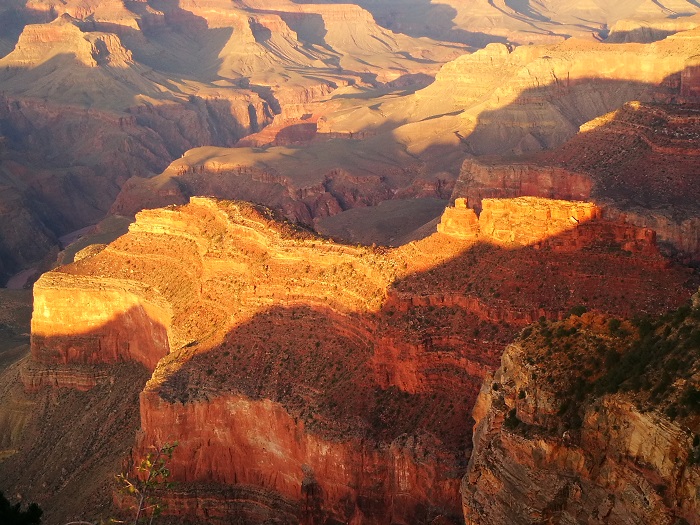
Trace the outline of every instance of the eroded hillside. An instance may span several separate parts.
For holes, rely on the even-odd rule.
[[[632,100],[672,95],[677,89],[677,76],[689,68],[698,53],[693,3],[682,2],[666,7],[634,1],[615,8],[539,4],[535,7],[478,3],[432,6],[416,5],[406,14],[372,1],[353,4],[245,1],[151,2],[6,2],[1,3],[0,68],[2,142],[3,210],[0,269],[6,277],[30,267],[57,246],[62,235],[99,221],[108,210],[134,213],[140,209],[184,202],[191,196],[214,194],[224,198],[248,199],[284,210],[287,216],[306,223],[356,207],[370,205],[391,198],[446,198],[465,154],[524,153],[554,147],[572,136],[581,124]],[[229,147],[246,146],[237,152],[208,151],[207,158],[228,157],[217,164],[241,167],[245,173],[209,171],[198,153],[188,154],[185,161],[166,167],[189,149],[206,146]],[[611,24],[630,18],[616,33],[621,40],[658,40],[648,44],[614,44],[600,41]],[[623,36],[641,27],[657,27],[664,39]],[[303,160],[303,168],[285,165],[289,154]],[[487,47],[470,55],[464,42]],[[425,27],[422,12],[436,18]],[[587,23],[574,24],[576,17],[585,14]]]
[[[474,451],[463,484],[465,519],[469,525],[488,524],[562,523],[581,522],[585,515],[587,523],[698,523],[698,487],[700,483],[700,400],[698,359],[700,348],[698,293],[691,302],[661,318],[643,318],[633,321],[586,312],[557,323],[538,323],[526,329],[504,354],[500,369],[484,383],[475,408]]]
[[[76,262],[45,275],[36,283],[31,359],[20,372],[29,396],[43,396],[47,386],[93,389],[117,380],[105,365],[136,360],[153,372],[140,397],[141,429],[133,446],[134,460],[164,442],[179,441],[170,466],[179,488],[168,496],[170,512],[213,522],[237,516],[254,523],[271,517],[293,522],[319,518],[374,523],[442,517],[457,524],[462,520],[459,487],[470,451],[470,414],[483,378],[495,368],[503,348],[520,328],[540,318],[560,319],[575,305],[584,304],[603,312],[654,313],[678,306],[697,284],[694,275],[660,257],[651,231],[601,219],[595,205],[542,199],[486,201],[480,219],[465,206],[446,211],[441,232],[394,250],[339,245],[276,219],[270,212],[249,204],[196,198],[185,206],[141,212],[127,235],[103,249],[78,254]],[[25,461],[33,469],[29,442],[3,465],[4,469]],[[17,489],[35,498],[47,497],[15,479]],[[57,508],[57,516],[74,517],[75,508]]]
[[[632,100],[692,101],[696,95],[697,74],[692,57],[698,53],[698,30],[689,30],[652,44],[612,44],[575,40],[549,45],[514,47],[496,43],[471,54],[466,54],[442,66],[432,84],[411,94],[381,93],[355,85],[333,94],[301,119],[278,119],[260,133],[247,137],[234,148],[203,148],[190,151],[154,179],[133,178],[125,184],[111,211],[130,215],[143,208],[183,203],[192,195],[211,195],[252,201],[282,210],[288,218],[310,225],[353,208],[372,206],[384,200],[421,197],[444,198],[452,189],[459,166],[467,154],[482,157],[486,154],[505,156],[501,163],[512,162],[512,156],[552,149],[573,138],[581,127]],[[648,128],[675,134],[675,124],[664,120]],[[622,181],[620,191],[608,197],[623,200],[629,181]],[[627,138],[621,137],[619,148],[610,150],[610,156],[627,149]],[[630,162],[619,168],[633,174],[636,169]],[[579,196],[560,194],[564,198],[589,198],[587,192]],[[616,162],[602,153],[604,163]],[[685,151],[693,147],[689,134]],[[686,114],[692,121],[692,109],[685,109]],[[538,195],[550,196],[542,189]],[[549,164],[563,164],[556,159]]]
[[[402,88],[423,87],[434,75],[441,64],[467,50],[463,47],[395,34],[376,25],[370,14],[358,7],[300,6],[285,2],[263,8],[238,3],[204,2],[66,2],[59,5],[40,1],[23,4],[9,1],[1,3],[0,110],[3,197],[0,252],[0,275],[5,278],[38,262],[54,248],[62,235],[99,221],[106,214],[126,179],[156,175],[187,150],[199,146],[232,146],[241,138],[264,128],[275,120],[297,119],[313,112],[313,104],[346,85],[383,86],[397,80]],[[347,36],[355,27],[362,27],[363,40]]]
[[[465,197],[472,208],[480,210],[482,198],[493,197],[542,196],[569,199],[591,199],[598,203],[609,217],[619,216],[631,223],[654,230],[667,251],[690,261],[700,259],[700,211],[698,207],[700,171],[698,164],[700,128],[697,103],[668,104],[632,102],[615,111],[585,124],[577,135],[559,148],[507,163],[495,158],[470,158],[465,161],[452,198]],[[691,94],[692,88],[689,79],[684,91]]]

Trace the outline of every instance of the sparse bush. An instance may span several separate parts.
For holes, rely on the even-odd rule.
[[[567,317],[573,315],[573,316],[577,316],[579,317],[588,311],[587,307],[583,305],[577,305],[573,307],[572,307],[569,312],[567,316]]]
[[[508,413],[504,421],[504,427],[509,430],[513,430],[517,428],[522,422],[518,419],[517,414],[517,410],[513,407]]]

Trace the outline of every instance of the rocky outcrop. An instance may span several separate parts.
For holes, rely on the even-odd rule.
[[[168,331],[172,314],[169,305],[155,293],[134,282],[103,278],[97,283],[88,278],[63,275],[59,277],[48,272],[34,285],[34,312],[32,318],[32,355],[36,362],[53,365],[72,363],[89,364],[137,361],[151,370],[168,351]]]
[[[192,150],[169,166],[161,175],[147,180],[135,177],[127,181],[112,207],[111,213],[130,215],[141,209],[185,203],[190,196],[203,195],[215,195],[221,198],[251,201],[275,209],[292,221],[312,226],[314,219],[329,216],[351,208],[374,206],[383,201],[395,198],[404,199],[420,197],[446,198],[452,190],[452,177],[449,173],[429,174],[423,161],[403,154],[390,161],[370,155],[358,155],[352,143],[336,141],[332,143],[314,142],[304,146],[279,146],[261,150],[252,147],[222,148],[200,148]],[[245,140],[254,141],[264,136],[264,132]]]
[[[351,439],[338,442],[329,441],[305,429],[304,423],[295,419],[279,404],[266,400],[255,401],[240,395],[219,396],[207,402],[188,403],[184,406],[164,401],[158,394],[148,389],[141,397],[142,431],[142,448],[137,444],[135,455],[140,458],[154,439],[160,440],[164,429],[178,438],[178,447],[169,468],[174,478],[183,483],[205,480],[229,487],[256,487],[264,492],[297,503],[296,518],[303,522],[327,519],[366,523],[384,523],[415,520],[418,512],[416,502],[429,502],[431,515],[438,508],[452,512],[457,480],[448,475],[430,457],[434,448],[414,436],[379,447],[362,439]],[[195,515],[207,519],[221,510],[202,501]],[[250,510],[247,518],[253,522],[264,509],[264,500],[252,494],[251,501],[263,508]],[[235,432],[230,429],[230,421],[237,421]],[[202,429],[193,434],[192,428]]]
[[[478,218],[475,212],[467,206],[467,199],[457,197],[454,207],[447,207],[437,231],[455,237],[482,241],[504,246],[530,246],[545,247],[562,252],[576,252],[601,241],[617,245],[624,251],[654,255],[658,253],[655,231],[649,228],[641,228],[625,222],[625,216],[617,216],[615,220],[602,220],[603,210],[595,204],[588,202],[556,200],[533,197],[518,197],[509,199],[481,199],[481,214]],[[587,222],[585,229],[578,227]]]
[[[502,199],[525,196],[541,197],[549,199],[584,201],[590,199],[593,183],[587,174],[573,172],[562,168],[519,163],[490,163],[471,157],[466,159],[462,165],[459,179],[455,184],[453,198],[466,198],[470,207],[480,213],[482,206],[481,201],[485,198],[493,198]]]
[[[530,196],[572,200],[588,200],[596,203],[602,215],[611,220],[654,230],[662,247],[689,260],[698,260],[697,187],[689,182],[695,179],[697,171],[697,139],[700,121],[692,104],[673,105],[631,103],[616,111],[583,125],[579,134],[560,148],[513,163],[489,159],[469,158],[464,162],[452,198],[466,198],[470,208],[480,213],[483,199],[491,197],[504,198]]]
[[[169,466],[179,490],[169,495],[169,512],[205,521],[241,516],[253,523],[271,516],[297,522],[328,520],[374,524],[438,519],[461,522],[458,490],[470,448],[469,416],[483,379],[494,370],[504,346],[519,328],[539,317],[558,319],[580,302],[605,311],[664,311],[684,298],[690,276],[679,268],[665,267],[657,251],[623,251],[613,237],[606,246],[576,244],[587,257],[543,243],[539,248],[511,243],[504,247],[440,234],[392,250],[337,244],[277,218],[270,210],[245,203],[193,197],[187,205],[139,212],[128,233],[102,249],[86,252],[75,262],[43,276],[36,284],[32,342],[33,365],[23,375],[28,392],[49,384],[89,388],[89,381],[78,379],[81,364],[139,361],[154,372],[140,397],[141,424],[129,469],[134,474],[143,455],[167,442],[179,441]],[[531,207],[535,219],[546,209],[552,222],[568,220],[573,209],[582,220],[596,208],[578,203],[563,204],[556,202]],[[580,223],[580,239],[598,239],[599,235],[585,235],[582,229],[598,220]],[[106,385],[100,377],[93,377],[95,390]],[[525,205],[512,210],[526,214]]]
[[[673,379],[679,373],[670,366],[682,353],[683,333],[674,336],[678,321],[688,315],[689,309],[677,315],[673,326],[662,323],[650,326],[653,342],[620,341],[631,334],[610,330],[611,324],[588,314],[551,327],[544,324],[527,330],[504,354],[500,369],[485,381],[475,407],[474,449],[462,487],[465,520],[470,525],[486,524],[575,523],[698,523],[697,488],[699,483],[697,405],[685,392],[696,392],[698,376],[697,356],[686,358],[684,379]],[[670,343],[653,358],[641,358],[640,348],[661,340]],[[605,366],[595,367],[596,346],[621,359],[606,358]],[[679,322],[693,331],[697,316]],[[626,385],[623,393],[605,394],[618,389],[610,385]],[[672,378],[658,383],[660,369]],[[633,362],[642,365],[635,370],[625,367]]]
[[[635,42],[645,43],[661,40],[670,35],[683,31],[688,31],[700,27],[700,18],[696,16],[676,17],[668,19],[622,19],[615,22],[610,28],[606,41],[612,43]]]

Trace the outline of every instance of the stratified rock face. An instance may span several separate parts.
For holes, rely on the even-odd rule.
[[[499,370],[485,381],[474,410],[474,449],[462,487],[465,521],[470,525],[532,524],[537,523],[643,523],[648,524],[699,523],[700,455],[697,394],[700,381],[697,344],[699,311],[686,306],[668,320],[637,327],[588,314],[555,325],[541,324],[524,330],[521,339],[506,349]]]
[[[695,260],[700,259],[699,198],[697,180],[700,175],[697,161],[700,125],[695,104],[687,103],[676,105],[629,103],[619,110],[587,123],[575,137],[560,148],[529,157],[524,161],[509,163],[492,159],[466,159],[452,198],[466,198],[469,206],[479,212],[482,208],[482,199],[493,197],[537,196],[558,199],[590,200],[598,203],[605,217],[655,231],[660,242],[686,257]]]
[[[453,197],[457,198],[462,197],[468,201],[469,207],[479,211],[483,208],[481,202],[483,198],[495,198],[499,199],[526,196],[540,197],[552,199],[585,201],[590,198],[593,184],[589,176],[555,167],[541,166],[519,163],[506,163],[489,164],[470,157],[464,161],[459,178],[455,185]]]
[[[407,77],[432,78],[439,66],[466,48],[398,35],[376,25],[370,14],[359,7],[304,6],[288,2],[260,5],[214,1],[175,3],[83,1],[69,0],[60,4],[37,0],[25,6],[0,6],[0,126],[2,130],[2,156],[0,168],[7,176],[2,202],[18,208],[11,220],[16,221],[21,238],[6,227],[0,246],[0,281],[43,258],[62,235],[100,221],[129,177],[146,178],[163,170],[186,151],[203,145],[233,147],[242,136],[256,133],[274,121],[278,126],[274,141],[283,145],[314,137],[316,127],[304,125],[317,106],[339,88],[355,84],[384,83]],[[162,191],[157,206],[179,201],[162,197]],[[134,212],[152,203],[146,199]],[[6,53],[7,40],[13,40]]]
[[[36,362],[51,365],[73,363],[87,364],[110,363],[121,361],[137,361],[152,370],[160,359],[168,353],[168,330],[172,315],[168,305],[157,296],[132,281],[109,279],[93,279],[77,276],[57,275],[47,272],[34,286],[35,299],[32,320],[32,356]]]
[[[177,454],[169,465],[174,479],[186,484],[206,481],[232,487],[256,487],[260,491],[295,503],[296,520],[334,519],[344,522],[373,523],[412,522],[421,515],[417,505],[428,505],[433,516],[438,512],[457,518],[454,506],[457,484],[451,473],[433,456],[435,443],[422,443],[420,437],[408,436],[381,447],[364,439],[329,440],[305,428],[305,423],[295,418],[280,404],[267,400],[256,401],[241,395],[220,395],[211,400],[182,405],[163,400],[156,392],[148,391],[141,396],[143,444],[166,438],[164,433],[178,438]],[[264,498],[252,496],[245,517],[252,523],[266,512]],[[190,517],[206,518],[222,512],[221,508],[203,501]],[[175,494],[173,505],[179,505]],[[236,429],[230,430],[233,421]]]
[[[610,31],[605,42],[615,43],[630,42],[651,42],[661,40],[668,36],[679,32],[692,30],[700,26],[700,18],[697,14],[693,16],[677,17],[666,19],[645,19],[640,18],[620,19],[610,27]]]
[[[262,150],[250,147],[230,148],[196,148],[175,161],[160,175],[148,180],[136,177],[127,181],[112,207],[112,213],[130,215],[141,209],[185,203],[191,195],[214,195],[220,198],[251,201],[272,208],[282,213],[287,219],[311,226],[316,218],[331,216],[348,209],[376,205],[383,201],[395,198],[434,197],[446,199],[452,191],[453,176],[448,173],[428,173],[426,163],[407,154],[398,148],[388,157],[378,155],[351,141],[328,141],[299,146],[278,146]]]
[[[456,198],[454,207],[446,208],[437,231],[459,238],[478,240],[505,247],[526,246],[546,247],[558,252],[577,252],[600,241],[617,244],[624,251],[654,255],[658,254],[655,232],[651,229],[638,227],[616,220],[603,220],[603,210],[591,202],[557,200],[532,197],[518,197],[509,199],[482,199],[481,204],[481,214],[478,218],[464,198]]]
[[[252,523],[274,517],[291,522],[322,519],[361,523],[417,522],[438,517],[460,523],[459,486],[470,448],[469,415],[483,379],[495,368],[503,347],[518,328],[541,317],[557,319],[578,303],[605,311],[662,312],[687,297],[688,273],[669,265],[653,248],[653,236],[647,239],[648,250],[622,250],[628,238],[610,232],[637,230],[596,219],[596,207],[582,203],[528,199],[484,201],[486,210],[495,209],[492,223],[521,227],[514,240],[498,244],[493,234],[475,238],[441,233],[391,251],[339,245],[277,220],[268,210],[245,203],[195,198],[186,206],[140,212],[126,236],[42,277],[36,284],[32,347],[33,365],[22,374],[27,390],[36,391],[43,383],[84,389],[104,382],[100,376],[80,376],[79,364],[137,360],[154,371],[140,398],[141,426],[133,452],[134,461],[166,442],[179,441],[169,466],[179,489],[168,496],[173,513],[204,521],[237,517]],[[555,234],[555,224],[566,223],[573,228],[535,246],[525,237],[528,222],[545,224],[540,236]],[[462,201],[459,210],[473,228],[474,213]],[[460,229],[459,219],[444,231]],[[582,223],[569,222],[573,213]]]
[[[464,55],[442,67],[433,84],[417,92],[410,100],[415,121],[397,129],[397,135],[406,141],[421,130],[425,133],[440,134],[443,141],[449,141],[449,133],[455,146],[461,144],[467,151],[475,155],[498,154],[518,155],[532,153],[556,147],[572,137],[585,122],[614,110],[631,100],[669,100],[682,94],[681,75],[684,75],[685,91],[691,92],[692,60],[700,51],[700,32],[692,29],[651,45],[629,44],[613,45],[570,39],[557,45],[509,47],[503,44],[491,44],[470,55]],[[443,112],[436,121],[428,120],[417,122],[421,117],[435,116],[434,107],[441,107]],[[381,109],[385,112],[392,110],[392,104],[386,102]],[[395,105],[397,117],[404,105],[403,101]],[[419,152],[420,142],[416,141],[415,151]]]

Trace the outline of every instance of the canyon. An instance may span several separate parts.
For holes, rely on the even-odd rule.
[[[60,5],[37,0],[21,6],[8,1],[0,5],[0,16],[6,23],[0,60],[3,194],[4,199],[0,258],[3,279],[42,262],[53,262],[61,235],[99,222],[107,213],[132,215],[141,209],[185,202],[195,194],[250,200],[283,210],[286,216],[314,227],[330,215],[391,199],[448,198],[466,154],[521,154],[554,147],[573,137],[580,126],[632,100],[667,98],[680,89],[692,93],[693,58],[698,53],[695,5],[683,1],[666,11],[636,1],[602,12],[550,6],[519,10],[519,6],[473,3],[468,14],[463,6],[412,6],[411,17],[427,8],[437,25],[424,28],[424,19],[403,20],[393,4],[367,1],[358,6],[330,3],[256,2],[66,2]],[[642,43],[607,43],[602,36],[619,21],[612,35],[633,32],[635,27],[662,27],[664,39],[620,38]],[[590,26],[572,23],[578,11],[586,11]],[[311,170],[287,164],[290,154]],[[456,25],[443,23],[448,12]]]
[[[502,350],[521,328],[540,319],[562,320],[577,305],[586,304],[597,311],[629,316],[665,312],[681,304],[698,277],[660,255],[652,231],[604,218],[596,204],[527,197],[483,200],[479,218],[461,199],[445,212],[438,233],[394,249],[341,245],[277,218],[267,209],[241,202],[194,198],[186,205],[139,212],[127,235],[102,248],[77,253],[76,262],[43,275],[34,286],[31,357],[17,372],[29,397],[67,389],[85,392],[117,387],[119,363],[139,363],[150,376],[139,395],[140,428],[130,456],[134,461],[165,442],[179,442],[168,466],[178,489],[166,495],[168,513],[214,522],[234,517],[251,522],[274,518],[288,522],[326,520],[378,523],[443,519],[460,524],[462,517],[459,489],[471,448],[469,416],[484,379],[496,369]],[[5,473],[21,462],[32,468],[31,444],[4,461]],[[15,479],[19,490],[32,491],[24,481]]]
[[[556,522],[577,521],[584,517],[588,523],[698,523],[698,410],[698,349],[697,340],[700,292],[695,295],[694,304],[660,320],[616,330],[608,317],[588,313],[554,324],[540,323],[525,332],[504,352],[500,368],[485,381],[475,407],[474,450],[462,488],[466,523],[535,523],[550,519]],[[664,366],[678,359],[683,361],[682,369]],[[644,350],[656,345],[657,351],[646,356]],[[663,377],[657,373],[660,364],[664,367]],[[603,359],[607,361],[602,367],[594,361]]]
[[[554,523],[698,525],[700,468],[699,209],[700,16],[695,2],[626,0],[615,3],[359,0],[351,5],[333,0],[202,0],[88,1],[0,0],[0,279],[20,274],[32,290],[0,289],[0,489],[14,501],[40,503],[47,523],[131,519],[137,503],[116,476],[138,483],[142,461],[168,444],[175,445],[167,466],[172,487],[161,486],[152,494],[163,507],[160,523],[447,524],[484,525]]]

